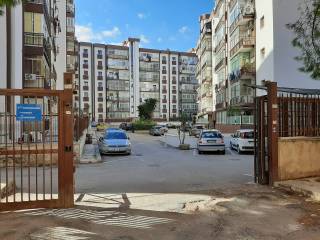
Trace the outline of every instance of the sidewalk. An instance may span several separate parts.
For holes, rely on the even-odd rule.
[[[90,130],[87,132],[90,134],[92,134],[92,144],[85,144],[84,147],[82,156],[80,160],[80,164],[98,163],[102,162],[101,157],[98,146],[97,139],[96,131]]]
[[[310,198],[311,200],[320,202],[320,177],[316,178],[308,178],[304,179],[292,180],[284,181],[275,183],[275,186],[282,188],[286,190],[296,192],[297,194],[301,194],[306,197]]]

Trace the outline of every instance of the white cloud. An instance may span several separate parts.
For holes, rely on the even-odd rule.
[[[108,30],[102,31],[103,36],[107,38],[113,38],[119,36],[121,33],[118,27],[113,27],[113,29],[112,30]]]
[[[163,40],[161,37],[158,37],[157,40],[157,42],[161,43]]]
[[[138,13],[137,16],[139,19],[145,19],[146,17],[147,16],[143,13]]]
[[[110,30],[105,30],[97,32],[95,32],[92,28],[90,24],[86,26],[80,25],[75,25],[75,33],[78,40],[78,41],[87,42],[91,42],[95,41],[102,42],[106,42],[108,39],[117,37],[118,36],[121,34],[120,30],[118,27],[114,27]]]
[[[189,28],[186,26],[182,26],[179,30],[179,32],[183,34],[187,32],[188,30],[189,32]]]
[[[146,36],[142,34],[143,35],[139,35],[141,36],[139,37],[142,43],[146,44],[150,43],[150,41]]]

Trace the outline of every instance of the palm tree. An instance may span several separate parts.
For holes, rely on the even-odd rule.
[[[3,15],[3,8],[8,7],[13,7],[18,4],[22,2],[23,1],[25,0],[0,0],[0,16]]]

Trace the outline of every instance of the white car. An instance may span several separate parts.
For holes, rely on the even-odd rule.
[[[249,151],[253,152],[254,150],[254,130],[250,129],[245,129],[241,130],[235,131],[237,132],[230,137],[232,137],[230,143],[231,149],[233,149],[240,153],[244,151]]]
[[[199,154],[201,154],[204,152],[219,152],[223,154],[225,154],[225,146],[224,139],[221,133],[217,130],[203,130],[200,134],[199,139],[197,143],[197,149]]]

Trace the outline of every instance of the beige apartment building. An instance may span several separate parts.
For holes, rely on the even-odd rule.
[[[194,53],[165,50],[139,48],[140,40],[135,38],[130,38],[121,45],[110,45],[81,42],[79,44],[79,94],[80,107],[81,111],[86,114],[96,121],[129,121],[138,118],[138,106],[149,98],[154,98],[158,101],[154,114],[154,119],[167,121],[177,119],[183,113],[187,114],[190,118],[197,113],[197,82],[195,76],[197,58]]]

